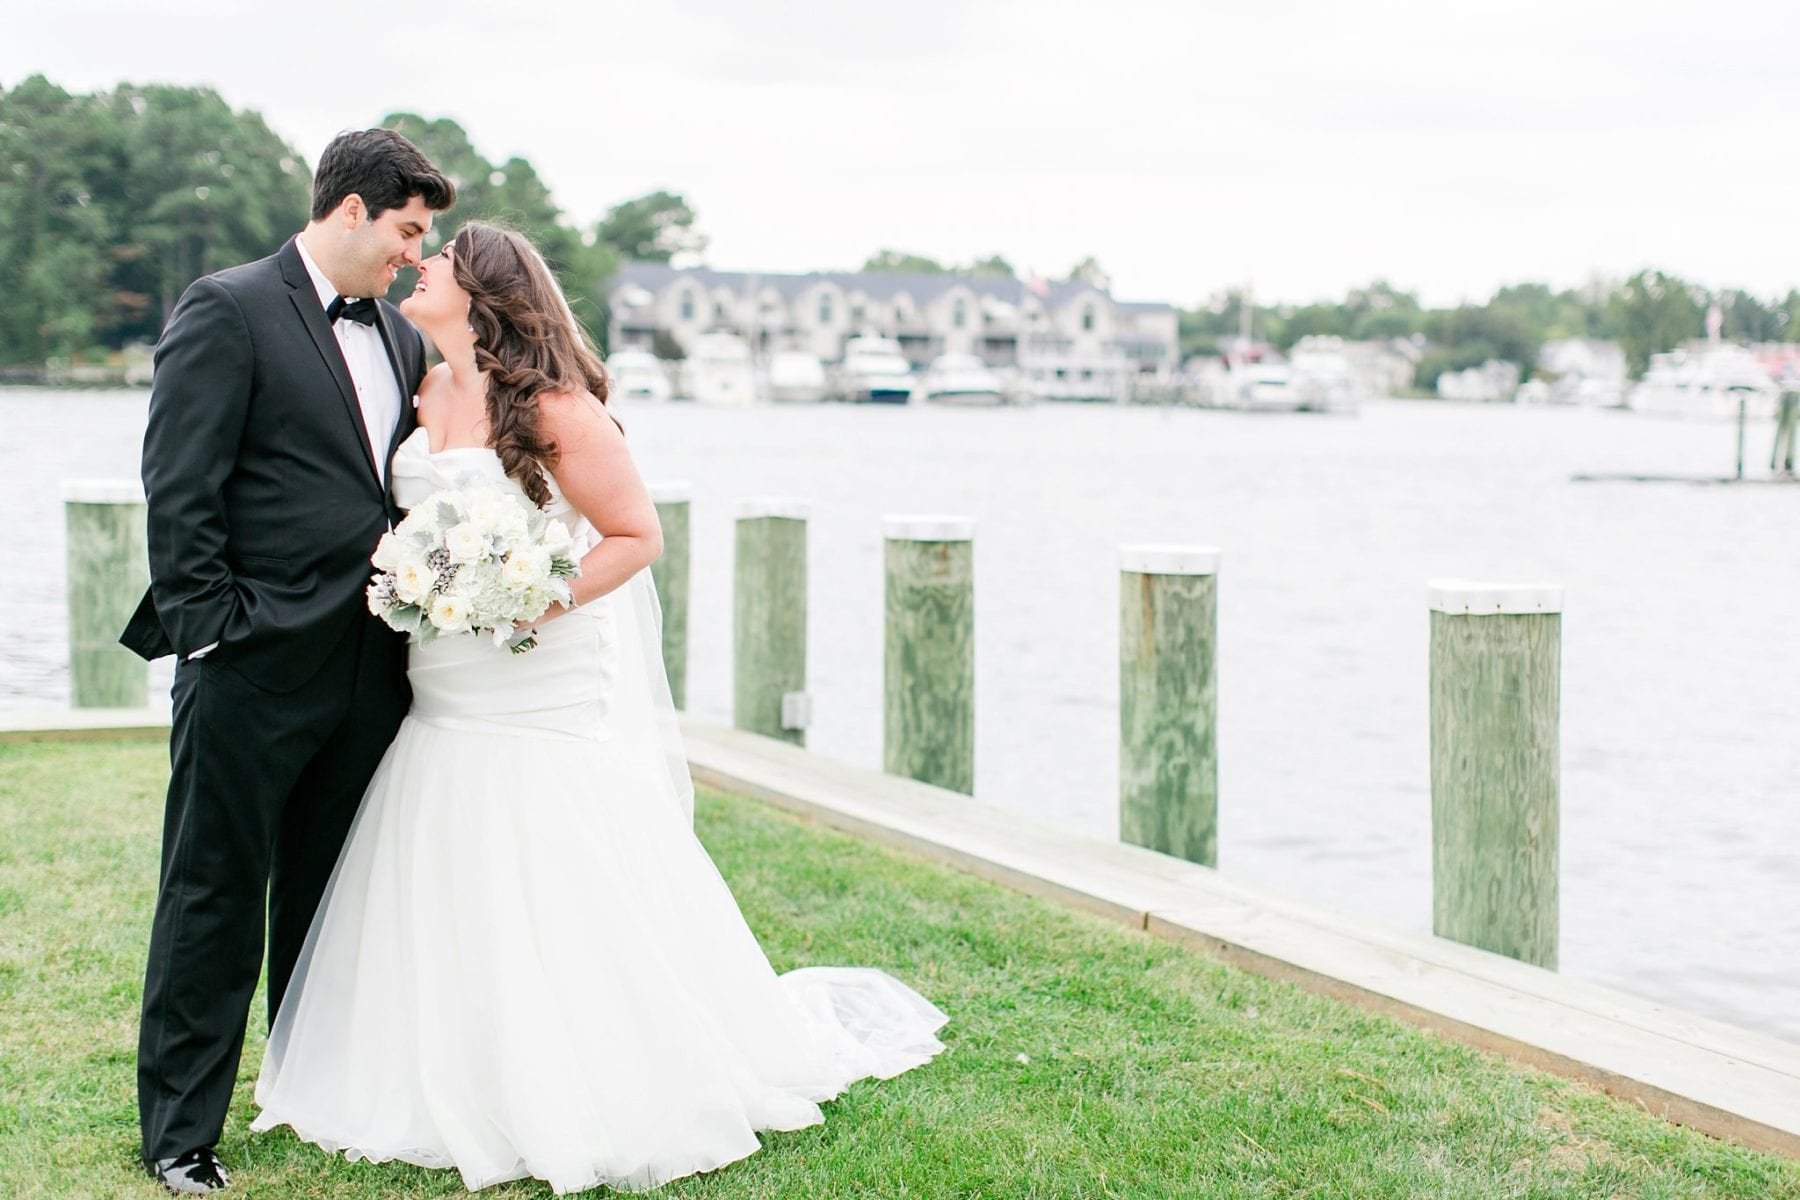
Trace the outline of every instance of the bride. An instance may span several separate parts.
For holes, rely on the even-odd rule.
[[[902,983],[873,969],[807,968],[776,977],[691,827],[691,790],[669,707],[648,565],[661,550],[659,523],[617,424],[605,406],[606,378],[541,257],[520,234],[473,222],[422,267],[416,291],[401,307],[444,355],[418,394],[420,425],[391,463],[396,502],[409,508],[442,488],[505,480],[586,541],[572,606],[536,621],[537,648],[515,655],[483,636],[446,637],[410,647],[411,710],[370,784],[270,1035],[256,1092],[259,1131],[287,1124],[302,1138],[352,1158],[457,1168],[469,1189],[533,1175],[563,1193],[603,1184],[635,1191],[732,1162],[758,1150],[757,1130],[791,1130],[822,1121],[819,1105],[859,1078],[893,1076],[933,1057],[944,1015]]]

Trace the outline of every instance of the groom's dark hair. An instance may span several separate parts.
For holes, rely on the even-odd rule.
[[[389,209],[405,206],[413,196],[420,196],[433,212],[450,208],[456,197],[456,188],[410,141],[395,131],[379,128],[339,133],[322,152],[313,181],[311,220],[318,221],[332,213],[350,193],[361,196],[371,221]]]

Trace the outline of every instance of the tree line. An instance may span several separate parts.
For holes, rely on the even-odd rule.
[[[0,93],[0,256],[8,283],[0,292],[0,366],[35,366],[157,338],[168,313],[187,285],[204,274],[270,254],[307,221],[312,173],[305,159],[252,111],[235,111],[210,88],[122,84],[109,91],[75,95],[38,74]],[[661,191],[622,202],[586,228],[567,217],[527,159],[494,163],[481,156],[457,122],[392,112],[379,123],[405,133],[456,183],[460,194],[449,225],[476,218],[499,220],[533,237],[543,249],[580,319],[604,339],[597,289],[624,258],[659,261],[704,249],[693,210],[681,196]],[[415,276],[408,270],[389,293],[397,299],[411,289]]]
[[[1724,339],[1748,343],[1800,340],[1800,289],[1790,289],[1785,297],[1768,301],[1739,290],[1712,291],[1695,282],[1648,268],[1617,282],[1596,282],[1582,288],[1555,290],[1542,283],[1520,283],[1499,288],[1486,303],[1431,309],[1423,308],[1415,295],[1381,281],[1349,290],[1341,301],[1302,305],[1253,306],[1253,335],[1285,351],[1308,335],[1334,335],[1353,340],[1415,338],[1424,346],[1414,384],[1430,390],[1441,374],[1498,359],[1517,363],[1528,378],[1544,342],[1564,338],[1604,339],[1620,343],[1632,375],[1641,375],[1651,356],[1705,335],[1708,310],[1719,304]],[[1182,355],[1217,354],[1222,339],[1238,335],[1246,298],[1242,290],[1228,290],[1180,316]]]

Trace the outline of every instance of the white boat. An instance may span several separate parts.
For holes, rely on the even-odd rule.
[[[771,401],[779,403],[816,403],[826,398],[827,381],[824,369],[818,357],[805,351],[785,350],[776,352],[770,357],[767,368],[765,393]]]
[[[708,333],[697,337],[684,365],[684,388],[689,397],[702,403],[738,406],[751,404],[755,398],[755,380],[749,348],[742,338],[730,333]]]
[[[1122,402],[1129,394],[1130,368],[1123,355],[1115,353],[1081,354],[1065,353],[1036,353],[1024,373],[1024,385],[1035,401]]]
[[[1741,402],[1749,418],[1769,418],[1775,414],[1780,388],[1749,351],[1736,345],[1722,344],[1699,350],[1677,350],[1653,355],[1641,381],[1630,390],[1625,406],[1634,411],[1676,416],[1737,419]]]
[[[874,335],[863,335],[846,340],[840,387],[845,398],[858,402],[906,403],[910,400],[914,385],[910,364],[894,340]]]
[[[1363,397],[1363,389],[1347,357],[1339,352],[1328,350],[1296,350],[1289,359],[1290,385],[1298,397],[1300,409],[1306,411],[1353,414],[1360,410]]]
[[[1279,363],[1255,362],[1231,365],[1224,374],[1225,405],[1248,411],[1301,411],[1305,406],[1304,397],[1296,387],[1289,367]]]
[[[664,363],[646,350],[623,348],[616,351],[606,359],[605,365],[612,395],[636,401],[661,402],[671,399],[672,389]]]
[[[930,364],[923,378],[922,389],[926,401],[963,405],[997,405],[1005,402],[1001,381],[978,356],[965,354],[949,354],[938,357]]]

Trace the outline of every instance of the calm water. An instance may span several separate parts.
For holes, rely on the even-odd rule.
[[[1356,420],[1079,406],[986,411],[921,408],[638,408],[625,414],[645,477],[695,484],[690,708],[728,720],[732,501],[762,494],[810,498],[812,749],[870,767],[880,765],[882,515],[945,512],[977,520],[977,790],[986,801],[1108,837],[1116,825],[1117,546],[1132,541],[1215,543],[1224,549],[1220,609],[1221,866],[1229,874],[1416,929],[1430,927],[1426,579],[1440,575],[1566,584],[1563,689],[1563,970],[1800,1041],[1800,488],[1570,483],[1575,470],[1726,473],[1733,463],[1733,427],[1604,413],[1378,403]],[[0,706],[66,702],[60,481],[135,475],[146,394],[0,391],[0,496],[14,532],[0,607]],[[1765,425],[1751,429],[1752,458],[1769,446]]]

